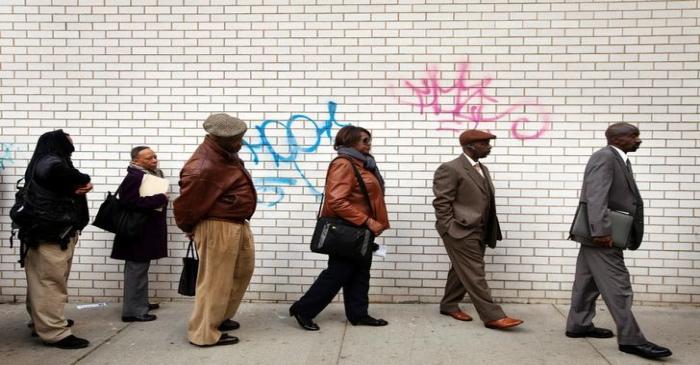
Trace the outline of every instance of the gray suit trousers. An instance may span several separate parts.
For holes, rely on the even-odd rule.
[[[445,312],[451,312],[459,309],[458,305],[468,293],[482,321],[486,322],[506,317],[500,305],[494,303],[490,289],[485,278],[485,270],[484,257],[485,247],[479,240],[457,239],[445,234],[442,238],[452,265],[449,271],[445,287],[445,292],[440,304],[440,311]]]
[[[625,264],[622,250],[611,248],[594,247],[581,245],[577,261],[575,278],[572,290],[571,306],[568,317],[566,330],[570,332],[583,332],[593,327],[592,321],[595,315],[596,298],[601,295],[612,316],[617,328],[617,337],[619,345],[639,345],[647,342],[638,325],[631,309],[633,300],[633,293],[629,274]]]
[[[150,261],[141,262],[130,261],[126,260],[124,270],[124,297],[122,311],[122,316],[142,316],[148,313],[149,308],[148,299],[148,272],[150,265]]]

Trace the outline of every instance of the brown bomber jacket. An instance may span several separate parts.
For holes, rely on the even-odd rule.
[[[199,222],[206,219],[227,221],[240,223],[251,218],[256,209],[257,199],[257,194],[250,175],[239,158],[220,147],[211,137],[207,136],[204,141],[195,151],[180,172],[180,195],[174,202],[174,213],[177,226],[185,232],[192,232]]]

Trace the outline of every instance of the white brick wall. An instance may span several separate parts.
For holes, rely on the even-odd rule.
[[[487,162],[494,176],[505,241],[486,255],[488,277],[497,300],[517,302],[567,302],[578,246],[566,239],[587,157],[604,143],[603,132],[607,125],[620,120],[639,124],[645,144],[631,157],[647,208],[645,243],[639,251],[626,253],[638,302],[700,304],[700,117],[700,5],[698,1],[666,1],[344,0],[323,1],[145,0],[1,0],[0,5],[0,183],[1,198],[0,301],[23,300],[25,280],[15,250],[7,246],[15,181],[23,172],[39,134],[59,127],[70,132],[78,148],[73,160],[80,169],[92,175],[96,188],[89,196],[93,215],[106,193],[120,183],[132,145],[150,144],[158,153],[176,197],[178,170],[202,139],[201,123],[210,113],[225,111],[249,121],[248,143],[261,144],[259,128],[272,119],[263,132],[280,158],[295,154],[294,163],[275,162],[270,148],[255,148],[242,156],[257,180],[262,199],[252,223],[256,237],[256,271],[247,299],[289,301],[299,297],[325,265],[324,257],[308,252],[307,245],[312,229],[327,162],[333,157],[330,139],[324,135],[316,148],[317,129],[297,113],[314,120],[322,131],[330,117],[329,102],[336,102],[335,121],[363,126],[374,132],[374,151],[387,182],[387,199],[393,227],[380,240],[389,245],[390,257],[374,260],[371,300],[438,302],[450,263],[433,228],[431,181],[434,169],[460,152],[452,129],[479,126],[500,136]],[[82,236],[70,278],[71,300],[119,300],[122,285],[121,262],[108,259],[112,236],[90,226]],[[186,241],[169,217],[170,256],[151,266],[153,296],[173,299]],[[299,146],[288,146],[285,125],[294,131]],[[461,98],[448,88],[462,85]],[[525,127],[516,121],[522,116],[531,120]],[[339,127],[330,120],[332,136]]]

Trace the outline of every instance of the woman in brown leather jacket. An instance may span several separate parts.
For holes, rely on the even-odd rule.
[[[374,158],[369,154],[371,147],[371,133],[364,128],[353,126],[345,126],[336,135],[334,149],[338,151],[338,157],[331,162],[328,170],[325,189],[326,198],[322,210],[322,216],[339,217],[357,225],[366,225],[377,237],[389,227],[388,217],[384,197],[384,181],[377,168]],[[353,325],[381,326],[388,325],[387,321],[368,316],[368,299],[371,259],[357,260],[329,256],[327,269],[322,272],[306,294],[290,307],[290,315],[295,317],[300,326],[306,330],[315,331],[321,329],[312,319],[316,316],[331,302],[342,287],[347,320]],[[371,206],[367,206],[367,201],[359,186],[352,165],[357,168],[367,189]]]

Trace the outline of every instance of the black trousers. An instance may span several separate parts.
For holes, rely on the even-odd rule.
[[[317,316],[333,299],[342,287],[346,318],[352,322],[357,321],[367,315],[369,301],[368,296],[370,275],[371,259],[365,260],[352,260],[340,258],[329,257],[327,269],[323,271],[305,294],[290,308],[291,312],[299,314],[303,317],[311,319]]]

